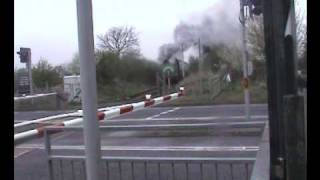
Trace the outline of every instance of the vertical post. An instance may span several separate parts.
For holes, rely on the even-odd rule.
[[[304,113],[303,109],[304,101],[303,96],[293,95],[286,95],[284,98],[284,106],[285,110],[284,113],[285,129],[284,127],[285,135],[285,145],[286,149],[285,153],[286,167],[286,180],[306,180],[306,151],[305,133]]]
[[[198,41],[199,49],[199,53],[198,51],[199,55],[199,59],[198,70],[199,74],[198,72],[200,78],[199,81],[200,94],[204,93],[203,92],[203,88],[202,77],[202,61],[201,56],[202,58],[201,53],[201,46],[200,37]]]
[[[200,42],[201,44],[200,39],[199,37],[198,44],[198,52],[199,60],[198,69],[199,73],[200,73],[202,69],[200,68],[202,68],[201,61],[201,57],[200,59],[201,55],[201,46]]]
[[[166,80],[166,74],[164,73],[162,73],[162,94],[161,95],[167,94],[166,93],[167,86],[166,83],[167,83]]]
[[[100,136],[98,120],[96,115],[97,109],[97,101],[96,78],[96,66],[94,54],[93,24],[92,19],[92,4],[91,0],[77,0],[77,9],[78,31],[79,56],[80,62],[80,80],[82,100],[83,117],[84,137],[86,160],[86,175],[88,180],[99,180],[100,160],[101,156],[100,147]]]
[[[32,69],[31,64],[32,66],[31,59],[30,57],[30,59],[27,61],[26,66],[27,64],[28,74],[29,80],[30,92],[31,96],[33,93],[32,78]],[[29,52],[30,54],[32,53],[30,52]],[[31,57],[31,54],[30,56]]]
[[[47,160],[48,164],[49,178],[49,180],[53,180],[52,162],[51,157],[51,149],[50,138],[48,132],[48,131],[45,127],[44,132],[44,143],[46,155]]]
[[[185,72],[184,61],[184,53],[183,44],[181,44],[181,48],[182,58],[182,78],[186,77],[185,76]]]
[[[283,99],[286,94],[296,94],[295,75],[294,68],[295,70],[295,55],[291,53],[296,53],[294,49],[294,34],[295,28],[291,23],[291,30],[293,33],[291,37],[287,38],[286,26],[288,21],[288,17],[293,15],[289,15],[290,7],[293,8],[292,4],[293,0],[263,0],[263,13],[265,45],[267,72],[268,93],[270,141],[270,175],[271,179],[286,179],[285,162],[285,152],[286,152],[284,128],[289,125],[284,120],[284,114]]]
[[[159,95],[161,96],[161,85],[159,84],[161,84],[160,80],[160,76],[158,72],[156,74],[156,86],[158,90]]]
[[[243,77],[245,81],[249,82],[248,77],[248,53],[247,46],[246,27],[246,19],[245,15],[244,6],[243,0],[240,0],[240,11],[242,30],[243,56]],[[246,120],[250,120],[250,97],[249,90],[248,86],[246,87],[244,87],[244,94],[245,110]]]
[[[305,87],[303,91],[304,103],[304,123],[305,131],[304,129],[305,135],[305,148],[306,148],[305,152],[307,152],[307,92],[306,88]],[[307,153],[306,154],[306,160],[307,158]]]
[[[46,93],[49,93],[49,88],[47,80],[46,83]]]
[[[168,82],[168,90],[167,94],[169,94],[171,89],[171,84],[170,73],[168,70],[168,76],[167,74]]]

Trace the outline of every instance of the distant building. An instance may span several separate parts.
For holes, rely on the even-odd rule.
[[[80,102],[81,100],[81,96],[80,79],[80,75],[75,75],[71,76],[64,76],[64,92],[68,94],[68,101],[71,102],[71,101]]]

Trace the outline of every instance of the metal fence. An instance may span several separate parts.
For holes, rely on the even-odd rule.
[[[249,180],[252,170],[255,158],[241,157],[150,157],[106,156],[102,156],[100,165],[101,171],[101,179],[110,180],[123,180],[127,179],[138,180],[183,180],[189,180],[193,179],[198,180]],[[59,128],[51,128],[51,127],[44,130],[45,140],[45,148],[48,161],[49,175],[49,180],[65,180],[67,179],[78,180],[86,179],[85,168],[85,155],[54,155],[51,150],[50,135],[52,132],[56,132]],[[70,128],[67,130],[80,129],[75,127],[74,128]]]
[[[218,180],[249,180],[252,169],[254,158],[197,158],[185,157],[181,158],[173,157],[164,158],[154,157],[111,157],[103,156],[101,163],[101,175],[102,179],[113,180],[133,179],[134,180],[161,179],[174,180],[183,179],[187,180],[191,179],[200,180],[207,180],[211,179]],[[49,168],[50,180],[70,179],[74,180],[85,179],[85,156],[49,156]]]

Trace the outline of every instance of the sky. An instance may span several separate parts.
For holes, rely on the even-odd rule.
[[[227,12],[237,19],[238,0],[92,0],[93,10],[93,26],[95,42],[95,47],[98,44],[97,35],[105,34],[109,28],[122,25],[134,26],[139,34],[140,44],[142,54],[148,59],[156,60],[158,55],[158,49],[162,44],[173,42],[173,32],[176,25],[183,21],[193,21],[197,22],[201,19],[203,12],[212,13],[218,13],[227,9],[230,4],[233,4],[232,12]],[[20,63],[19,57],[16,53],[20,47],[27,47],[31,48],[32,54],[32,64],[37,63],[41,57],[47,59],[51,64],[56,65],[69,63],[74,55],[78,50],[76,0],[14,0],[14,55],[15,67],[24,67],[25,65]],[[306,3],[300,3],[304,9]]]

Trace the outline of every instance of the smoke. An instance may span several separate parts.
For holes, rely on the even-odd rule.
[[[174,35],[175,43],[181,44],[182,43],[190,46],[198,41],[199,37],[202,45],[209,45],[222,43],[227,44],[233,44],[239,42],[240,38],[240,25],[238,20],[239,12],[239,0],[216,0],[214,4],[206,10],[202,12],[197,12],[192,14],[188,17],[180,22],[176,27],[174,31]]]
[[[238,19],[239,15],[239,0],[216,0],[210,7],[203,11],[190,14],[183,19],[181,21],[174,29],[174,43],[166,44],[162,45],[159,49],[159,54],[158,59],[161,63],[166,59],[170,58],[173,54],[178,52],[182,47],[185,52],[189,51],[191,46],[195,47],[198,46],[199,39],[202,46],[206,46],[210,47],[219,44],[224,44],[227,46],[233,46],[239,44],[241,37],[240,24]]]

